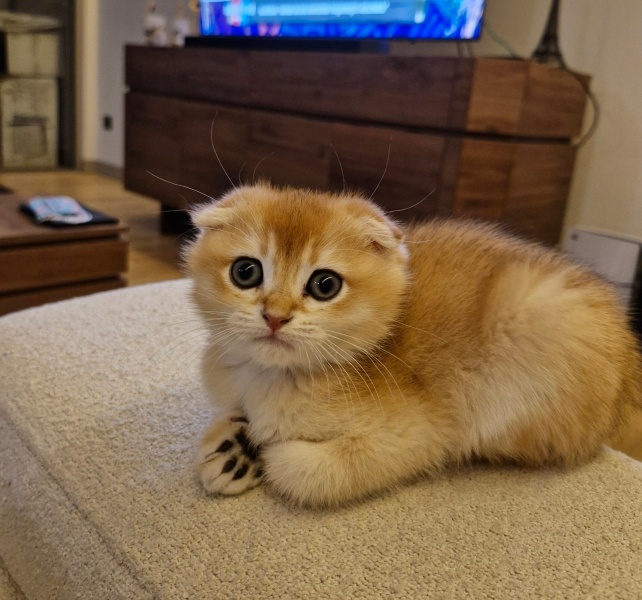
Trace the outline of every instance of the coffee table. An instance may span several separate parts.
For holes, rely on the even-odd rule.
[[[25,215],[19,211],[19,205],[25,199],[15,194],[0,194],[0,315],[25,308],[82,295],[123,287],[126,283],[124,276],[127,270],[128,242],[125,235],[128,229],[124,224],[92,225],[58,228],[36,225]]]

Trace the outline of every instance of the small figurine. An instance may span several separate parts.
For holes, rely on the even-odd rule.
[[[180,0],[178,2],[174,19],[172,23],[171,36],[171,46],[182,47],[185,45],[185,37],[191,35],[191,25],[190,20],[186,15],[186,9],[184,0]]]
[[[156,13],[156,4],[155,0],[147,0],[146,7],[146,13],[144,25],[144,31],[147,45],[154,46],[166,46],[168,41],[167,30],[167,21],[165,17]]]

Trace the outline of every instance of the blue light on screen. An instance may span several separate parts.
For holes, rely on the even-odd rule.
[[[484,0],[260,0],[201,0],[201,33],[205,35],[226,36],[351,39],[440,39],[463,40],[476,39],[480,34]]]

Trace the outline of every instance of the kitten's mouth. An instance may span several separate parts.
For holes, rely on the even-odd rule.
[[[254,338],[254,341],[268,345],[276,347],[288,348],[292,348],[293,346],[292,344],[275,335],[266,335]]]

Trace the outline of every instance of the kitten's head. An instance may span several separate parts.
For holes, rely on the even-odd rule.
[[[212,333],[212,340],[229,357],[242,361],[250,360],[264,367],[310,368],[329,361],[337,363],[346,362],[360,352],[370,350],[388,334],[398,311],[407,283],[407,252],[403,243],[401,230],[370,202],[356,196],[327,194],[291,189],[278,190],[265,185],[237,189],[218,202],[199,208],[192,218],[202,233],[186,252],[186,265],[194,283],[193,297]]]

